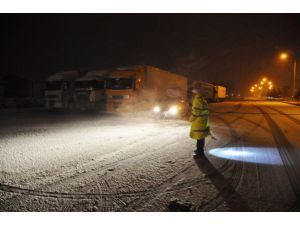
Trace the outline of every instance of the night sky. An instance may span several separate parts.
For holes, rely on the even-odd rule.
[[[177,73],[183,74],[192,78],[226,85],[232,90],[243,93],[248,92],[249,86],[263,75],[268,75],[277,85],[288,85],[291,71],[291,64],[278,61],[278,53],[283,50],[290,50],[299,55],[300,51],[300,14],[295,14],[1,14],[1,67],[0,75],[14,74],[36,80],[42,80],[52,73],[60,71],[76,69],[98,69],[118,66],[144,64],[151,65]]]

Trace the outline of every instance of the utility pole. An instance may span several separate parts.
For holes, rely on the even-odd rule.
[[[294,59],[293,60],[293,71],[292,75],[291,84],[290,89],[291,87],[290,93],[290,97],[293,98],[294,98],[296,93],[295,94],[296,84],[296,76],[297,68],[296,55],[295,53],[291,53],[290,56],[291,54],[290,58]],[[289,58],[289,56],[290,55],[286,53],[281,53],[280,55],[280,59],[283,60],[285,60]]]
[[[295,94],[296,88],[296,68],[297,70],[296,65],[297,67],[296,62],[297,64],[296,60],[296,56],[294,59],[293,66],[293,72],[292,87],[292,98],[294,98],[296,93]]]

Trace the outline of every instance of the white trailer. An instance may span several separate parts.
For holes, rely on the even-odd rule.
[[[60,72],[49,76],[46,82],[45,97],[45,105],[47,109],[69,109],[74,107],[75,98],[74,91],[74,85],[75,79],[79,77],[80,73],[79,71],[63,71],[65,72]]]
[[[105,104],[106,99],[105,92],[105,79],[108,75],[109,71],[105,70],[94,70],[96,71],[91,71],[87,72],[85,76],[76,79],[75,84],[76,107],[77,109],[84,110],[105,110],[106,102]]]

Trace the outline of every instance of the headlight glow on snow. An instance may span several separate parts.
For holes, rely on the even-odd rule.
[[[170,106],[169,112],[174,115],[176,114],[178,110],[176,106],[172,106],[171,108]]]
[[[160,112],[160,107],[159,106],[155,106],[153,109],[154,112],[156,113]]]
[[[283,165],[281,158],[277,149],[276,148],[266,147],[227,147],[225,148],[215,148],[208,151],[209,154],[214,156],[216,157],[237,161],[252,163],[264,164],[279,165]]]

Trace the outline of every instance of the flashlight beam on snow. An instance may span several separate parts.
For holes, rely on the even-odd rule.
[[[252,163],[264,164],[279,165],[283,165],[283,163],[280,156],[278,151],[276,148],[266,147],[229,147],[225,148],[215,148],[208,151],[209,154],[216,157],[230,160],[237,161]]]

